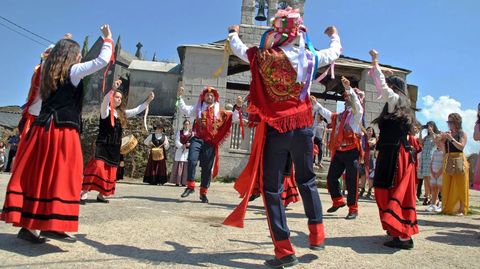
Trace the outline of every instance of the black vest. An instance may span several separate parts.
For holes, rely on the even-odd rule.
[[[82,80],[76,88],[71,82],[69,78],[65,85],[61,85],[54,91],[50,95],[46,100],[43,100],[41,110],[39,115],[35,120],[33,125],[48,126],[53,118],[56,127],[72,127],[81,132],[82,124],[81,117],[83,98],[84,91],[83,88],[83,82]]]
[[[99,131],[96,142],[95,155],[95,159],[100,159],[104,161],[109,165],[118,166],[120,159],[120,151],[122,139],[122,129],[120,121],[118,118],[115,118],[115,125],[116,126],[112,127],[110,121],[110,116],[107,116],[107,118],[99,120]]]
[[[159,147],[161,145],[165,142],[165,134],[162,133],[162,135],[158,140],[156,137],[154,133],[152,135],[152,143],[153,143],[155,147]]]
[[[395,179],[397,175],[398,161],[399,153],[401,145],[403,145],[405,149],[411,153],[411,160],[414,161],[415,154],[410,144],[407,139],[408,131],[408,126],[396,120],[386,119],[379,125],[380,133],[379,140],[376,146],[376,148],[379,152],[376,162],[374,178],[374,187],[385,188],[390,188],[395,186]]]

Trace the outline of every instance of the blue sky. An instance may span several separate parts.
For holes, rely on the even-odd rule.
[[[422,120],[432,119],[443,124],[445,111],[456,111],[464,113],[468,117],[475,117],[469,109],[475,110],[480,99],[472,79],[478,76],[478,52],[480,21],[477,13],[480,8],[480,1],[472,0],[453,1],[449,0],[404,0],[400,1],[360,0],[307,0],[304,19],[316,47],[321,48],[327,46],[328,40],[323,34],[323,29],[330,24],[336,25],[341,35],[345,55],[368,60],[368,50],[375,47],[380,53],[380,61],[384,63],[413,70],[407,81],[420,87],[419,106],[427,109],[418,116]],[[121,34],[123,48],[134,53],[136,42],[141,41],[144,46],[143,53],[150,59],[156,51],[158,59],[178,61],[176,48],[179,44],[212,42],[226,37],[226,26],[240,23],[241,0],[224,0],[142,1],[130,2],[106,0],[102,1],[85,0],[74,6],[71,1],[50,0],[38,1],[2,0],[0,15],[9,19],[55,42],[66,32],[71,32],[76,40],[81,43],[86,35],[90,35],[90,44],[100,35],[99,26],[104,23],[110,23],[115,38]],[[32,69],[39,60],[39,55],[44,47],[14,33],[0,25],[1,46],[0,55],[0,105],[23,105],[28,89]],[[473,124],[471,119],[465,122]],[[7,22],[0,20],[3,25]]]

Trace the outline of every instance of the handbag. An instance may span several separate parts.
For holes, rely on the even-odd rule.
[[[465,173],[464,160],[464,155],[452,157],[449,153],[450,153],[450,144],[451,143],[447,142],[447,150],[448,150],[447,154],[447,158],[445,170],[446,174],[451,176],[464,174]]]
[[[151,151],[152,155],[152,160],[155,161],[159,161],[164,159],[164,154],[162,146],[158,147],[151,148],[153,149]]]

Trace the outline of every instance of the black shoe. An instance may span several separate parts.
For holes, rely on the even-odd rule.
[[[279,259],[275,258],[270,260],[265,261],[265,265],[266,265],[272,268],[278,268],[289,267],[295,265],[299,263],[297,257],[294,255],[296,254],[292,254]]]
[[[189,195],[195,192],[194,189],[191,189],[187,187],[181,195],[182,198],[188,197]]]
[[[365,197],[366,199],[371,200],[372,200],[371,193],[371,191],[368,191]]]
[[[352,220],[357,218],[358,214],[359,213],[354,212],[356,213],[353,213],[349,212],[347,216],[344,218],[347,220]]]
[[[428,197],[425,197],[423,203],[423,205],[427,206],[425,205],[430,205],[430,199],[429,201]]]
[[[392,248],[407,249],[411,249],[415,246],[414,245],[412,238],[407,241],[401,241],[398,237],[394,237],[393,240],[385,242],[383,245]]]
[[[98,196],[97,195],[96,201],[100,203],[109,203],[109,200],[105,199],[106,198],[101,198]]]
[[[321,245],[310,245],[309,249],[310,248],[312,250],[318,251],[323,250],[325,249],[325,245],[323,244],[319,244]]]
[[[249,199],[249,202],[253,201],[260,197],[262,195],[258,194],[252,194]]]
[[[361,188],[360,192],[359,193],[359,197],[362,197],[363,196],[365,192],[365,188]]]
[[[37,236],[25,228],[21,228],[17,235],[18,238],[28,241],[35,244],[41,244],[46,242],[47,241],[46,238],[39,236]]]
[[[346,204],[344,204],[340,206],[333,206],[326,211],[329,213],[333,213],[337,211],[338,209],[346,206]]]
[[[68,234],[64,232],[48,231],[43,231],[39,234],[42,236],[44,236],[48,238],[64,242],[69,243],[74,243],[78,240],[75,237]]]
[[[86,199],[80,199],[80,205],[85,205],[86,203]]]
[[[201,194],[200,197],[200,199],[202,203],[209,203],[209,201],[206,195],[207,194]]]

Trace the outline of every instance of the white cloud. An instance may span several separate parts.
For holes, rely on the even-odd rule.
[[[464,130],[467,134],[468,138],[465,152],[468,154],[474,153],[478,153],[480,149],[480,143],[473,140],[473,132],[476,120],[477,120],[477,111],[473,109],[467,109],[463,110],[460,102],[448,96],[440,96],[437,100],[432,96],[428,95],[421,98],[423,104],[419,107],[423,110],[418,115],[420,120],[423,124],[427,121],[433,120],[442,131],[447,131],[448,129],[446,122],[450,113],[459,113],[462,117],[462,125]]]

